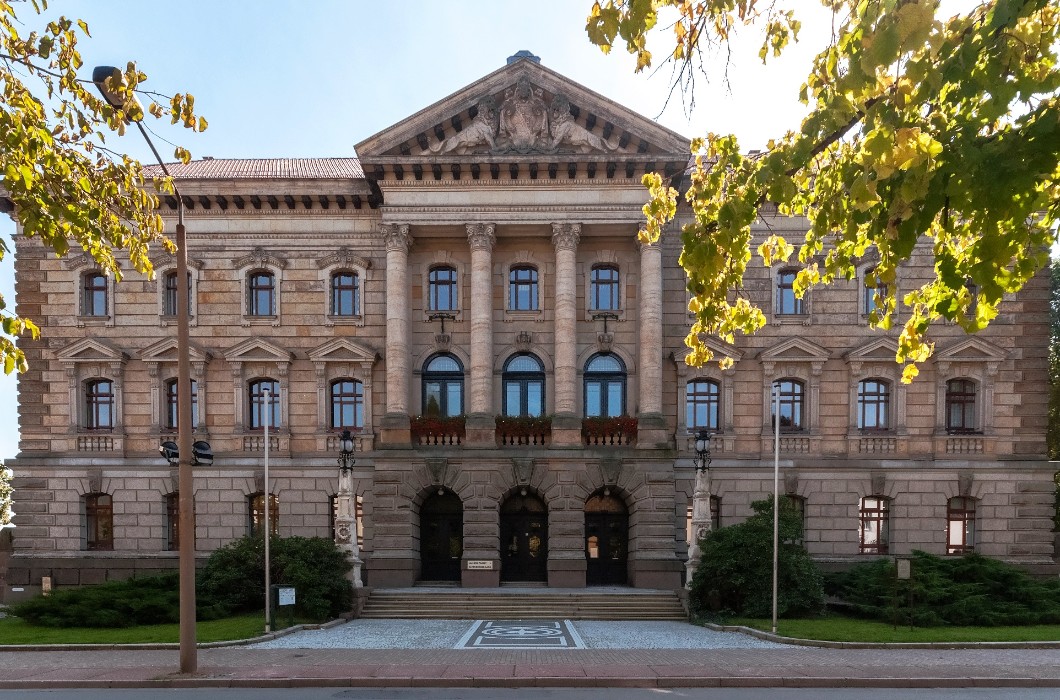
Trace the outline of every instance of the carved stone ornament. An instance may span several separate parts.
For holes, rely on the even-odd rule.
[[[554,247],[558,250],[564,249],[571,250],[576,249],[580,239],[581,224],[575,223],[552,223],[553,233],[552,240]]]
[[[450,333],[439,333],[435,335],[435,346],[438,352],[450,352],[452,338]]]
[[[970,497],[974,479],[972,471],[963,471],[958,474],[958,483],[959,495],[963,497]]]
[[[550,147],[549,119],[548,109],[542,97],[542,90],[531,85],[528,77],[524,76],[519,78],[515,86],[505,91],[505,101],[500,105],[497,136],[495,142],[495,150],[506,150],[521,153],[546,150]]]
[[[586,153],[597,151],[615,151],[619,145],[609,143],[599,136],[591,132],[576,122],[570,111],[570,105],[568,99],[563,95],[557,94],[553,99],[550,111],[550,131],[551,135],[550,148],[556,150],[565,146],[577,152]]]
[[[870,478],[872,491],[873,495],[877,495],[881,496],[885,495],[886,485],[886,475],[878,472],[873,472]]]
[[[520,486],[528,486],[532,480],[535,464],[534,459],[526,459],[512,458],[512,463],[515,480]]]
[[[238,269],[249,267],[257,267],[261,268],[272,267],[278,269],[286,269],[288,263],[287,259],[272,254],[268,252],[261,246],[257,246],[252,249],[250,253],[233,261],[234,267]]]
[[[477,223],[466,225],[469,244],[472,250],[492,250],[495,243],[495,224],[487,224]]]
[[[412,243],[412,238],[409,232],[409,224],[380,224],[380,232],[384,240],[387,252],[402,252],[407,253]]]
[[[623,464],[621,460],[610,458],[600,460],[600,468],[604,483],[605,485],[613,486],[617,484],[623,468]]]
[[[533,334],[528,331],[521,331],[517,336],[515,340],[515,347],[520,352],[529,352],[531,348],[533,340]]]
[[[434,154],[444,153],[464,154],[468,153],[479,147],[486,147],[492,150],[495,146],[495,136],[498,126],[496,103],[491,95],[480,99],[476,106],[477,112],[470,125],[458,133],[434,145],[430,146],[428,150]]]
[[[614,340],[614,334],[610,332],[605,333],[600,331],[597,336],[599,352],[604,353],[610,352],[612,348]]]
[[[346,544],[350,542],[352,534],[350,525],[347,523],[336,524],[336,542],[340,544]]]
[[[88,475],[88,493],[98,493],[102,492],[102,475],[100,470],[93,470]]]
[[[448,466],[448,462],[447,458],[428,458],[424,461],[429,472],[434,486],[440,486],[444,485]]]

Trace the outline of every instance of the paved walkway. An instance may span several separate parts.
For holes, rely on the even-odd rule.
[[[86,687],[400,687],[414,686],[509,687],[740,687],[1060,687],[1060,649],[831,649],[772,644],[733,632],[715,632],[677,623],[573,623],[586,648],[538,649],[453,649],[472,622],[361,620],[325,631],[336,638],[360,639],[361,648],[337,648],[319,643],[323,632],[305,632],[254,645],[199,649],[196,675],[177,674],[179,659],[176,649],[125,648],[79,650],[0,651],[0,689],[28,689]],[[676,624],[674,648],[647,648],[667,635],[658,626]],[[625,635],[625,648],[614,648],[613,639]],[[612,648],[591,648],[602,640]],[[265,648],[282,642],[289,648]],[[378,641],[387,637],[389,649]],[[431,649],[425,640],[436,640]]]

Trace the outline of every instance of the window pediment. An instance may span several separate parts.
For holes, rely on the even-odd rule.
[[[129,355],[109,342],[98,338],[84,338],[70,344],[57,353],[58,360],[65,364],[87,362],[106,362],[123,364],[129,359]]]
[[[997,372],[1001,362],[1007,358],[1007,353],[1001,348],[979,338],[971,337],[957,342],[937,352],[934,357],[934,361],[940,376],[948,376],[957,370],[955,365],[959,366],[966,363],[978,365],[986,368],[988,373],[992,375]]]
[[[224,352],[224,357],[228,362],[235,363],[260,362],[271,362],[287,364],[293,359],[293,353],[269,341],[259,338],[251,338],[231,348]]]
[[[146,363],[178,362],[176,338],[166,338],[145,348],[139,353],[140,359]],[[193,342],[189,342],[189,354],[192,362],[208,362],[213,358],[212,354]]]
[[[307,356],[313,363],[348,362],[371,366],[377,361],[379,355],[375,350],[346,338],[335,338],[309,351]]]

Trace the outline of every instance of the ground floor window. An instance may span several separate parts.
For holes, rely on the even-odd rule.
[[[85,549],[90,550],[113,550],[113,507],[112,498],[109,494],[97,493],[84,496],[85,515]]]
[[[888,554],[889,534],[889,499],[881,497],[874,496],[862,498],[860,513],[860,553],[865,554]]]
[[[966,497],[950,498],[947,504],[947,554],[965,554],[975,551],[975,532],[976,504],[975,499]]]
[[[265,524],[265,503],[264,494],[260,492],[248,496],[248,527],[249,535],[253,537],[261,535]],[[268,514],[270,535],[278,535],[278,526],[279,516],[278,499],[277,495],[269,494],[269,509]]]

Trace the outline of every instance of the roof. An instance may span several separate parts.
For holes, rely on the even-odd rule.
[[[222,159],[206,158],[186,163],[167,163],[166,166],[175,179],[332,179],[340,180],[365,178],[358,158],[285,158],[263,159]],[[162,175],[160,166],[144,164],[145,175]]]

